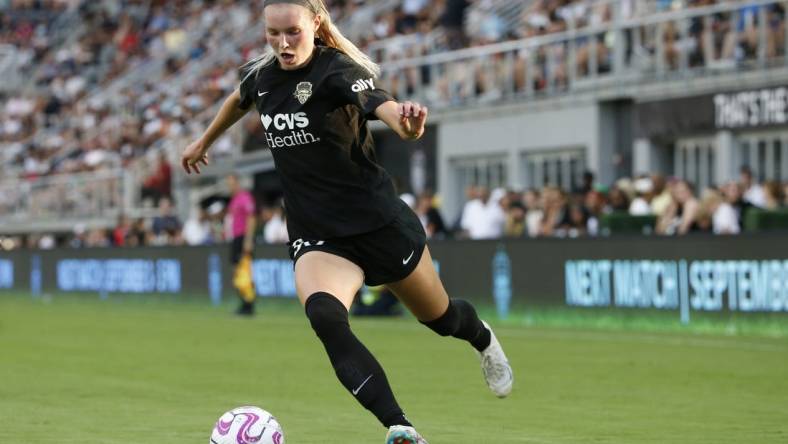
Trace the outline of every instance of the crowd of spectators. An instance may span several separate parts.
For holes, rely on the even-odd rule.
[[[69,2],[76,14],[72,39],[57,47],[48,47],[45,40],[32,54],[31,72],[26,74],[36,86],[30,94],[7,93],[0,114],[3,124],[0,130],[0,176],[9,192],[0,200],[0,214],[27,214],[31,217],[57,217],[59,198],[41,178],[69,174],[71,187],[93,187],[96,172],[104,172],[101,187],[110,179],[115,190],[132,182],[137,187],[135,205],[157,205],[160,198],[172,196],[172,175],[169,158],[204,128],[214,108],[238,84],[238,66],[262,48],[263,40],[260,23],[261,10],[257,2],[238,2],[223,0],[199,2],[182,0],[172,1],[109,0],[98,2]],[[13,26],[21,27],[24,22],[20,17],[52,17],[47,12],[60,11],[58,2],[18,2],[3,13]],[[228,134],[217,142],[213,154],[217,157],[229,154],[234,146]],[[38,34],[49,35],[46,25],[55,19],[37,24]],[[110,208],[122,206],[122,195],[116,194]],[[25,186],[8,185],[11,178]],[[91,209],[74,208],[77,215]],[[109,172],[116,173],[113,179],[106,178]],[[89,204],[85,198],[75,205]]]
[[[227,206],[229,199],[221,197],[210,200],[206,205],[196,205],[187,219],[182,221],[175,213],[172,203],[169,197],[160,197],[155,216],[132,218],[120,214],[113,228],[89,227],[82,223],[76,225],[72,231],[56,233],[37,233],[21,236],[0,237],[0,250],[21,248],[40,249],[49,249],[59,247],[82,248],[127,247],[194,246],[223,244],[232,240],[231,223]],[[255,243],[259,245],[288,243],[288,236],[284,208],[281,201],[259,204],[256,219]]]
[[[741,233],[747,212],[753,210],[788,210],[788,184],[775,181],[755,182],[749,168],[742,167],[738,181],[732,181],[696,192],[693,185],[684,180],[654,174],[618,179],[610,188],[595,183],[593,173],[586,173],[580,186],[572,191],[549,185],[541,189],[517,190],[470,185],[461,213],[453,219],[441,212],[439,197],[428,190],[417,196],[405,193],[401,197],[418,216],[429,239],[507,239],[551,237],[568,238],[610,235],[601,222],[606,215],[652,216],[654,222],[646,234],[671,236],[701,233],[732,235]],[[171,200],[163,195],[159,200],[156,216],[131,220],[122,214],[112,229],[88,228],[84,224],[77,225],[71,233],[39,234],[0,240],[0,248],[111,247],[209,245],[227,243],[231,238],[226,198],[218,197],[195,206],[188,219],[182,221],[174,214]],[[287,244],[286,212],[281,199],[268,202],[258,197],[255,243],[259,245]]]
[[[600,236],[609,235],[601,223],[603,216],[616,213],[637,216],[653,216],[654,223],[649,226],[653,235],[684,235],[693,233],[738,234],[742,232],[746,214],[753,209],[770,210],[788,209],[788,184],[776,181],[754,182],[750,168],[742,167],[739,181],[732,181],[702,190],[697,194],[693,185],[684,180],[655,174],[619,179],[610,187],[595,185],[591,174],[587,173],[583,186],[571,192],[551,185],[539,190],[516,191],[499,188],[491,191],[485,187],[468,187],[468,199],[454,227],[454,237],[475,239]]]
[[[35,201],[38,208],[63,204],[63,195],[43,187],[9,186],[9,178],[28,185],[50,175],[119,171],[139,177],[139,195],[157,207],[172,198],[172,173],[169,158],[203,129],[216,106],[238,83],[238,66],[264,49],[261,2],[225,0],[0,0],[0,44],[16,48],[22,74],[32,88],[0,94],[0,178],[0,215],[25,212],[24,202]],[[517,2],[502,0],[402,0],[392,9],[380,8],[370,26],[352,30],[353,38],[382,62],[436,52],[593,27],[612,22],[617,7],[624,19],[657,12],[732,2],[728,0],[536,0]],[[567,232],[594,232],[593,223],[582,230],[579,223],[629,199],[644,207],[636,189],[660,188],[660,179],[640,177],[604,190],[589,190],[580,201],[555,187],[522,193],[504,192],[505,226],[518,227],[521,212],[531,222],[523,226],[530,236]],[[741,1],[737,14],[716,14],[712,20],[691,20],[688,34],[681,33],[676,24],[668,24],[662,36],[666,66],[675,68],[685,57],[689,66],[754,59],[758,52],[760,8]],[[611,69],[613,30],[576,40],[575,66],[570,66],[566,44],[540,46],[534,53],[518,51],[512,65],[515,92],[527,89],[526,80],[536,90],[565,85],[572,69],[585,76],[593,64],[601,71]],[[434,86],[435,94],[424,98],[437,103],[459,103],[470,95],[498,99],[508,76],[502,56],[478,61],[470,83],[445,72],[435,79],[406,70],[403,78],[389,79],[391,91],[413,93],[419,80]],[[785,55],[785,9],[776,3],[766,9],[766,58]],[[711,207],[716,198],[724,214],[736,187],[728,185],[699,196],[706,205],[685,203],[665,207],[664,211],[687,220],[688,215]],[[627,32],[628,58],[657,53],[655,28],[643,28],[639,39]],[[136,236],[138,244],[181,242],[177,235],[154,233],[152,219],[125,223],[131,232],[150,232],[154,235]],[[327,0],[333,18],[340,24],[375,2]],[[435,224],[441,214],[429,205],[430,196],[419,196],[415,203],[422,218]],[[473,190],[470,201],[500,203],[501,191]],[[473,204],[468,220],[500,216],[498,209]],[[216,143],[213,156],[228,155],[235,147],[229,135]],[[683,231],[707,224],[701,217],[696,223],[678,225],[661,222],[658,229]],[[684,198],[677,181],[667,181],[672,203]],[[442,224],[438,235],[457,235],[462,223]],[[78,237],[88,244],[106,237],[84,229]],[[267,209],[275,223],[285,219],[276,205]],[[119,183],[96,182],[103,189],[120,189]],[[109,198],[120,206],[120,196],[113,192]],[[538,225],[535,210],[543,213]],[[74,199],[73,206],[89,201]],[[781,189],[772,183],[764,189]],[[109,242],[119,244],[114,234]]]
[[[15,45],[29,63],[19,65],[35,86],[32,93],[6,93],[2,98],[0,141],[5,147],[0,158],[3,178],[18,175],[29,179],[51,174],[85,172],[111,168],[133,168],[142,177],[156,173],[158,152],[175,150],[173,140],[187,140],[203,129],[213,107],[238,83],[237,67],[264,48],[263,32],[252,25],[261,23],[260,1],[131,0],[77,1],[55,0],[14,0],[0,12],[0,43]],[[534,0],[526,3],[495,0],[402,0],[394,9],[381,9],[372,26],[357,32],[360,46],[383,51],[377,56],[385,60],[416,56],[445,50],[550,34],[573,28],[594,27],[612,21],[614,5],[624,18],[671,9],[711,5],[718,0],[649,1]],[[422,81],[431,85],[425,101],[452,104],[473,96],[494,100],[500,98],[507,78],[512,78],[514,91],[524,91],[528,82],[536,89],[565,85],[569,76],[566,44],[537,47],[535,54],[519,50],[510,74],[503,69],[502,57],[477,62],[472,83],[445,71],[436,79],[420,75],[414,69],[387,80],[391,91],[413,93]],[[753,56],[757,48],[758,8],[743,3],[734,24],[731,14],[718,14],[713,21],[693,20],[688,35],[680,35],[671,23],[664,32],[666,64],[677,65],[685,52],[691,65],[708,60],[734,60]],[[610,69],[613,39],[609,29],[595,37],[578,39],[575,60],[578,75],[588,74],[590,58],[596,57],[598,70]],[[767,57],[784,54],[785,28],[783,7],[776,4],[767,10]],[[356,0],[334,0],[326,2],[338,22],[355,14],[365,4]],[[69,14],[73,17],[68,40],[58,41],[54,24]],[[631,56],[637,50],[654,53],[655,41],[644,29],[640,48],[630,48]],[[219,141],[216,152],[220,155],[233,149],[230,140]],[[158,71],[144,71],[156,62],[163,64]],[[151,74],[134,80],[135,71]],[[591,51],[590,41],[597,40],[596,51]],[[229,52],[224,45],[235,43]]]
[[[236,37],[254,20],[258,20],[260,11],[251,5],[236,5],[231,1],[214,2],[117,0],[101,2],[82,2],[78,7],[76,38],[54,50],[43,41],[32,55],[30,76],[35,84],[35,93],[6,96],[0,142],[7,146],[2,163],[7,171],[15,171],[29,179],[57,173],[73,173],[131,166],[150,153],[153,161],[165,140],[196,130],[198,115],[235,87],[237,80],[237,67],[252,48],[242,47],[234,56],[218,60],[206,67],[199,65],[202,58],[219,49],[226,39]],[[125,82],[122,89],[113,94],[107,92],[115,80],[151,65],[158,60],[163,66],[150,78]],[[192,63],[199,66],[199,75],[186,80],[179,78]],[[24,15],[24,10],[11,9],[7,16]],[[46,24],[40,24],[38,34],[48,35]],[[28,2],[46,9],[47,3]],[[24,21],[13,20],[17,27],[24,27]]]
[[[570,50],[568,39],[535,47],[526,47],[513,51],[511,59],[503,52],[472,59],[461,59],[432,70],[422,67],[407,68],[385,79],[390,90],[420,95],[432,105],[458,105],[467,101],[498,101],[509,91],[518,94],[533,91],[566,89],[572,77],[579,79],[613,70],[614,46],[623,42],[625,70],[652,72],[660,66],[667,71],[685,68],[731,69],[758,59],[760,50],[759,33],[759,13],[763,7],[767,23],[763,53],[768,61],[785,55],[785,6],[778,3],[766,6],[756,6],[742,0],[535,0],[528,2],[510,2],[494,0],[459,0],[446,2],[445,14],[438,16],[430,6],[415,14],[396,13],[383,15],[377,23],[375,37],[383,40],[370,44],[379,60],[386,61],[430,54],[459,47],[476,47],[500,42],[546,36],[571,30],[592,32],[573,39],[574,53]],[[619,36],[614,28],[609,26],[617,17],[626,20],[657,13],[717,5],[726,4],[740,6],[732,12],[715,14],[709,21],[702,17],[690,19],[687,31],[682,31],[682,20],[669,21],[662,25],[649,25],[627,29]],[[462,17],[460,24],[451,17]],[[512,19],[513,10],[519,13]]]
[[[179,149],[203,130],[221,100],[237,86],[239,66],[259,53],[264,47],[261,2],[224,0],[202,1],[185,0],[167,1],[160,0],[46,1],[11,1],[0,10],[0,43],[14,45],[27,62],[19,65],[23,75],[34,87],[26,92],[1,92],[0,124],[0,178],[32,182],[46,176],[121,170],[138,178],[140,198],[151,197],[155,206],[161,196],[171,196],[171,175],[163,166],[163,157],[173,158]],[[26,194],[10,194],[0,201],[0,213],[24,213],[32,201],[42,208],[54,203],[49,195],[35,188]],[[327,5],[338,22],[354,14],[365,3],[354,0],[328,0]],[[236,144],[228,134],[214,144],[213,157],[228,155]],[[56,39],[55,24],[62,26],[68,13],[71,17],[69,39],[62,41]]]

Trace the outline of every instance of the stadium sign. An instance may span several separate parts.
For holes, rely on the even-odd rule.
[[[252,279],[258,296],[265,297],[279,296],[280,297],[296,297],[295,278],[293,264],[291,260],[287,259],[258,259],[253,261],[252,268]]]
[[[654,236],[614,236],[603,238],[499,240],[495,241],[434,241],[429,244],[433,260],[440,261],[440,276],[449,295],[498,308],[498,315],[504,318],[510,309],[516,312],[539,307],[605,307],[616,310],[631,308],[680,312],[685,322],[693,311],[706,311],[731,315],[764,313],[788,315],[788,259],[785,255],[785,235],[764,233],[759,235],[662,237]],[[229,252],[225,245],[199,247],[165,247],[28,250],[0,253],[0,292],[28,293],[32,296],[71,292],[96,293],[102,297],[127,294],[178,294],[194,298],[204,298],[216,304],[235,298]],[[259,297],[295,297],[293,266],[283,246],[257,246],[252,267],[252,279]]]
[[[783,126],[788,124],[788,86],[709,94],[637,103],[635,107],[635,129],[636,137],[656,139],[683,137],[717,131]]]
[[[565,299],[567,305],[583,307],[626,307],[630,308],[681,309],[683,318],[688,317],[689,310],[704,311],[759,312],[788,312],[788,260],[622,260],[571,260],[565,262]]]
[[[172,259],[61,259],[56,262],[56,285],[58,290],[65,292],[99,292],[103,294],[110,293],[179,293],[181,289],[181,266],[180,261]]]
[[[765,89],[727,94],[716,94],[713,99],[715,110],[715,127],[719,129],[730,129],[776,125],[784,125],[788,123],[788,88],[784,87]]]

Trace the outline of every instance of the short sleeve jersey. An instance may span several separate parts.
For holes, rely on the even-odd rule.
[[[275,62],[244,78],[240,84],[241,108],[248,109],[253,103],[260,115],[267,144],[271,151],[283,187],[288,229],[291,239],[327,239],[371,232],[391,222],[397,215],[400,205],[390,177],[376,161],[372,137],[366,122],[375,118],[374,111],[380,104],[393,99],[386,91],[380,89],[372,75],[339,50],[319,45],[307,66],[286,72]]]
[[[244,190],[233,196],[228,206],[228,213],[231,218],[231,233],[233,238],[244,236],[247,229],[247,221],[250,216],[254,216],[255,210],[255,205],[253,197],[249,192]]]

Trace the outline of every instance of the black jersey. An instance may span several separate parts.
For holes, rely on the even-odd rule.
[[[289,235],[291,239],[327,239],[370,232],[384,226],[395,218],[401,207],[390,177],[376,162],[371,134],[367,127],[367,120],[376,119],[374,112],[379,105],[393,99],[386,91],[379,89],[372,75],[346,55],[335,49],[320,45],[307,65],[297,70],[285,71],[275,61],[244,79],[240,84],[241,107],[246,110],[253,103],[258,110],[283,188]]]

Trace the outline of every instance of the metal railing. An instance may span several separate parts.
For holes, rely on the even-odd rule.
[[[381,84],[400,97],[409,97],[437,107],[463,106],[496,101],[518,100],[542,94],[558,94],[647,81],[675,79],[714,73],[761,69],[776,66],[788,67],[788,59],[785,55],[788,39],[783,18],[779,20],[769,11],[772,6],[781,5],[788,10],[788,3],[784,0],[752,0],[745,3],[726,3],[713,6],[650,14],[642,17],[623,19],[618,1],[612,4],[612,21],[603,24],[577,28],[570,22],[568,31],[495,44],[385,62],[382,66]]]
[[[0,44],[0,78],[3,78],[2,86],[0,86],[0,89],[7,91],[12,91],[18,88],[21,84],[23,77],[20,75],[19,70],[21,63],[17,48],[12,45],[8,44]]]
[[[129,200],[129,193],[133,191],[127,182],[122,169],[95,172],[67,174],[30,179],[19,179],[0,181],[0,227],[31,221],[48,222],[87,219],[102,217],[113,217],[121,213],[125,201]]]

